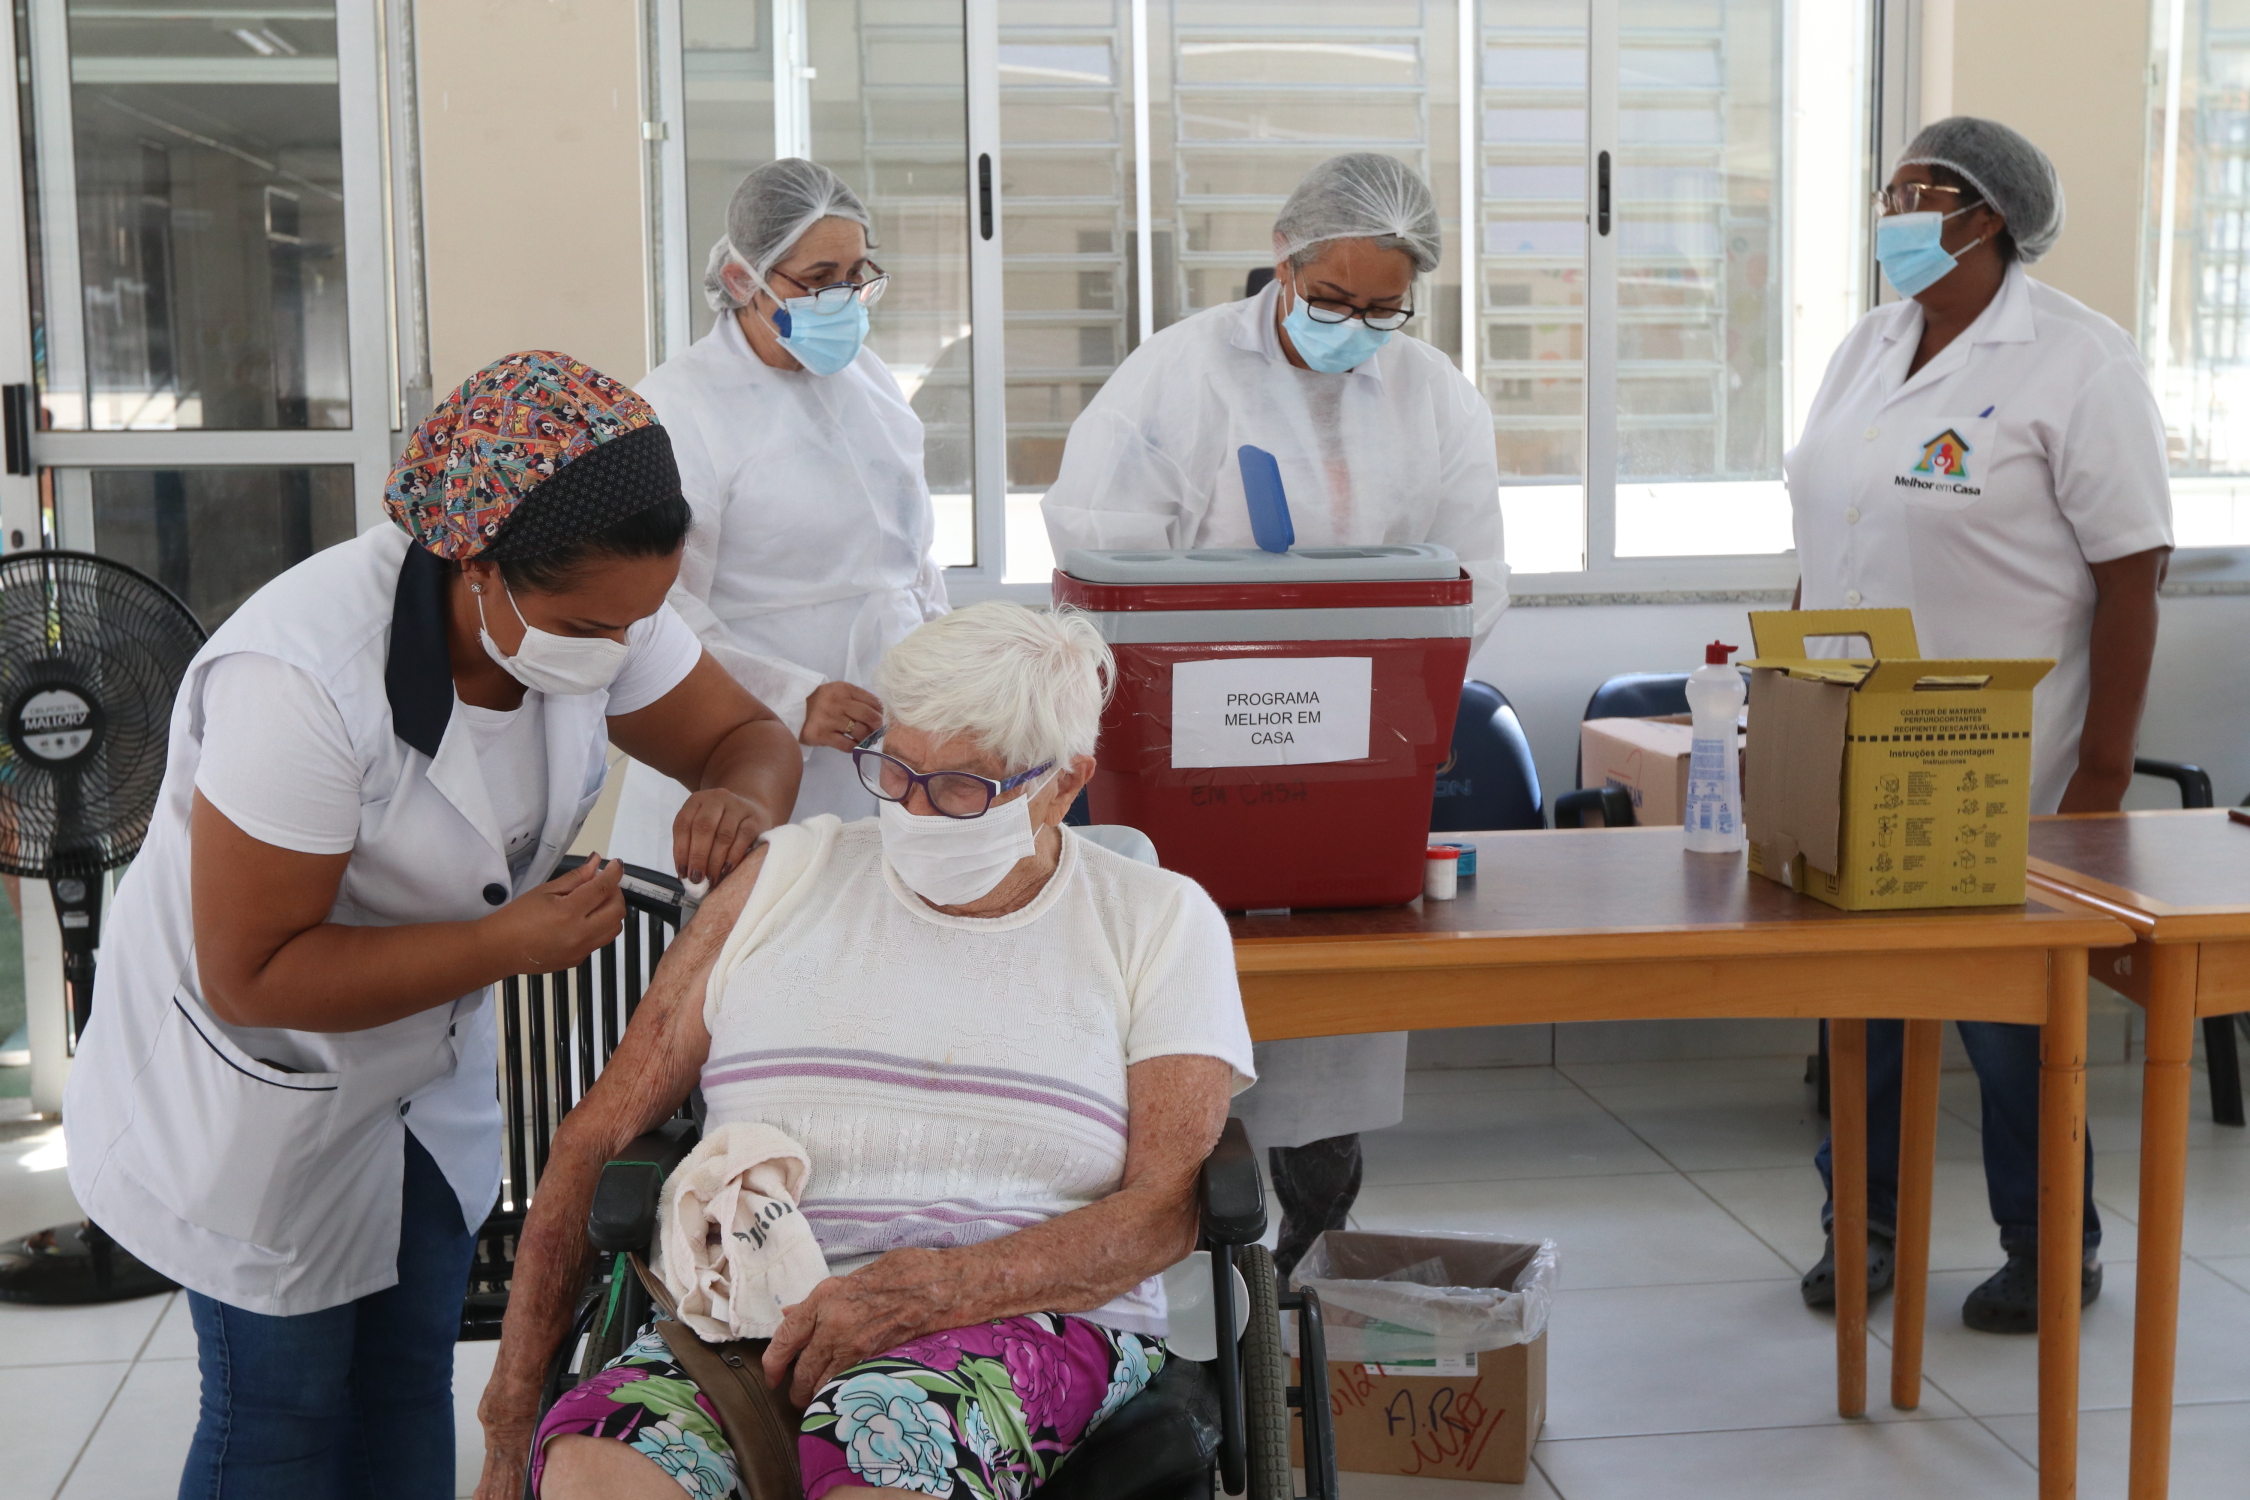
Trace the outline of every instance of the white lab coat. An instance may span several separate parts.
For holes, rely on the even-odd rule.
[[[1785,457],[1805,609],[1911,608],[1920,649],[1926,657],[2051,657],[2058,665],[2034,690],[2032,811],[2054,812],[2075,769],[2090,687],[2090,633],[2096,596],[2089,565],[2172,544],[2168,465],[2162,420],[2133,341],[2109,319],[2028,276],[2018,263],[1982,315],[1909,380],[1906,373],[1924,328],[1921,307],[1910,299],[1877,308],[1856,324],[1830,363],[1799,443]]]
[[[362,762],[360,826],[329,920],[358,926],[470,920],[547,879],[603,788],[609,692],[546,699],[547,795],[539,851],[512,879],[469,726],[453,706],[440,572],[402,570],[410,542],[388,524],[321,552],[266,585],[225,623],[192,661],[173,706],[164,779],[147,840],[120,886],[103,950],[91,1020],[64,1097],[69,1178],[80,1205],[145,1262],[188,1287],[238,1308],[271,1315],[299,1315],[348,1302],[395,1284],[405,1133],[410,1128],[444,1173],[470,1226],[484,1222],[501,1185],[500,1114],[495,1094],[497,1035],[486,988],[371,1030],[325,1033],[229,1026],[205,1005],[194,948],[189,819],[204,726],[203,695],[208,667],[233,652],[261,652],[309,674],[331,698]],[[676,686],[700,655],[676,619],[667,633],[635,628],[636,652],[661,639],[675,657],[659,677]]]
[[[1296,369],[1282,352],[1274,320],[1279,288],[1272,284],[1254,297],[1205,310],[1156,334],[1127,358],[1073,423],[1057,477],[1041,503],[1057,560],[1068,549],[1254,547],[1236,449],[1255,444],[1276,456],[1300,546],[1435,542],[1454,550],[1474,584],[1473,650],[1482,645],[1508,603],[1493,417],[1484,397],[1445,355],[1421,339],[1396,334],[1369,360],[1342,376]]]
[[[1369,360],[1342,376],[1296,369],[1283,354],[1275,325],[1278,285],[1256,296],[1207,310],[1155,334],[1121,365],[1073,424],[1057,478],[1041,503],[1057,560],[1070,548],[1250,547],[1254,544],[1237,457],[1239,445],[1255,444],[1277,457],[1299,546],[1433,541],[1451,547],[1474,583],[1472,652],[1486,640],[1508,602],[1492,414],[1482,395],[1438,349],[1416,338],[1395,335]],[[1259,1083],[1234,1101],[1258,1147],[1290,1146],[1395,1124],[1402,1118],[1406,1033],[1264,1042],[1254,1048]]]
[[[883,361],[864,347],[851,365],[829,377],[772,368],[756,356],[733,313],[722,313],[708,334],[636,386],[667,427],[695,522],[671,601],[717,661],[793,728],[801,729],[807,695],[824,681],[845,680],[867,689],[881,656],[906,633],[948,609],[941,572],[929,554],[934,521],[923,469],[924,430]],[[671,871],[672,821],[687,791],[658,772],[635,764],[621,793],[612,851],[637,864]],[[875,814],[876,801],[860,784],[847,754],[810,746],[792,819],[830,812],[846,822]]]

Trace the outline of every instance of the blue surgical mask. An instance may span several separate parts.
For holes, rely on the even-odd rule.
[[[1958,265],[1958,253],[1945,251],[1941,242],[1943,222],[1978,205],[1970,204],[1950,214],[1928,211],[1887,216],[1877,221],[1876,256],[1886,278],[1901,296],[1912,297],[1947,276]],[[1980,242],[1982,238],[1962,247],[1962,254]]]
[[[811,297],[788,298],[771,318],[781,344],[809,372],[824,376],[840,372],[855,360],[869,328],[869,308],[855,296],[834,312],[818,311]]]
[[[1348,372],[1372,357],[1392,336],[1390,331],[1370,329],[1357,317],[1333,324],[1320,322],[1310,318],[1304,298],[1293,295],[1291,307],[1282,324],[1296,350],[1310,368],[1319,372],[1337,374]]]

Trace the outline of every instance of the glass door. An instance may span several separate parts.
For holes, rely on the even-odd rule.
[[[15,0],[14,23],[31,229],[30,303],[38,417],[30,453],[39,470],[40,530],[46,544],[101,552],[145,570],[174,589],[213,627],[270,576],[375,520],[395,423],[389,316],[396,299],[385,249],[382,34],[374,0],[292,0],[286,5],[183,6],[151,0]]]

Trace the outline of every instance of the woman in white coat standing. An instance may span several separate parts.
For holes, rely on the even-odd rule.
[[[1907,607],[1926,656],[2047,658],[2056,664],[2034,693],[2029,806],[2032,814],[2115,812],[2134,774],[2135,740],[2151,672],[2172,533],[2165,427],[2139,351],[2113,321],[2026,273],[2060,238],[2066,213],[2062,186],[2050,158],[2020,133],[1991,120],[1954,116],[1923,128],[1877,197],[1876,259],[1901,299],[1868,312],[1833,356],[1797,446],[1785,457],[1805,609]],[[2037,1325],[2039,1027],[1964,1020],[1957,1028],[1979,1080],[1987,1194],[2006,1262],[1963,1302],[1966,1326],[1988,1332],[2033,1332]],[[1871,1291],[1892,1280],[1904,1032],[1896,1020],[1869,1023],[1867,1119]],[[2081,1302],[2098,1296],[2103,1277],[2088,1141]],[[1809,1306],[1834,1303],[1833,1239],[1802,1284]],[[1827,1179],[1829,1146],[1815,1160]]]
[[[1318,546],[1431,541],[1452,548],[1473,583],[1473,648],[1482,646],[1508,602],[1492,413],[1483,396],[1446,355],[1421,339],[1394,336],[1411,318],[1417,278],[1439,265],[1441,227],[1431,190],[1411,168],[1381,153],[1346,153],[1315,167],[1295,189],[1273,226],[1276,281],[1253,297],[1206,310],[1157,333],[1122,364],[1072,426],[1057,478],[1041,504],[1056,557],[1071,548],[1251,547],[1254,543],[1236,452],[1251,443],[1277,456],[1299,543]],[[1283,1220],[1275,1260],[1286,1272],[1322,1229],[1342,1227],[1361,1181],[1359,1134],[1402,1119],[1406,1033],[1262,1043],[1257,1048],[1258,1085],[1237,1102],[1253,1141],[1269,1149]]]
[[[671,433],[695,524],[671,602],[719,662],[798,733],[807,759],[794,818],[830,813],[850,821],[876,812],[846,753],[881,724],[881,705],[863,686],[890,645],[947,608],[942,577],[929,552],[934,520],[923,469],[923,429],[884,362],[862,342],[888,277],[869,257],[869,214],[835,172],[793,157],[769,163],[746,175],[728,207],[727,234],[712,248],[704,292],[718,317],[709,334],[638,384]],[[681,790],[658,772],[635,765],[621,794],[614,849],[624,858],[660,869],[674,864],[669,828]]]

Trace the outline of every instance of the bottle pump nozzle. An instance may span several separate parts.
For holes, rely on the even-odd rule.
[[[1706,647],[1706,665],[1728,665],[1730,655],[1740,647],[1717,642],[1713,642]]]

